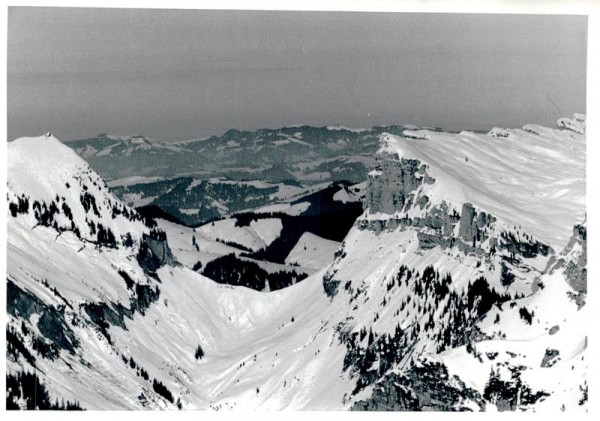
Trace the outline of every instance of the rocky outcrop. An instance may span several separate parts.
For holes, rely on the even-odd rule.
[[[552,367],[555,363],[559,361],[559,351],[555,349],[546,349],[544,356],[541,363],[541,367]]]
[[[82,308],[92,322],[98,327],[100,331],[111,344],[112,341],[107,329],[112,325],[127,330],[125,322],[125,318],[132,319],[136,311],[143,315],[148,307],[159,299],[160,295],[160,290],[157,284],[154,288],[150,285],[136,284],[130,300],[130,304],[129,308],[119,303],[105,302],[81,304]]]
[[[558,127],[564,129],[572,131],[581,134],[585,134],[586,130],[586,119],[585,115],[579,114],[575,114],[573,118],[562,118],[557,121]]]
[[[485,410],[485,404],[480,394],[476,391],[467,387],[457,376],[450,376],[446,368],[443,364],[435,362],[425,362],[422,364],[416,365],[402,375],[393,372],[384,377],[374,388],[370,398],[356,402],[351,409],[363,411],[460,411]]]
[[[548,256],[552,251],[549,246],[540,242],[515,227],[509,227],[498,223],[497,218],[468,202],[458,205],[444,201],[433,203],[427,194],[427,190],[419,188],[425,184],[432,184],[436,181],[427,174],[427,165],[417,160],[400,158],[396,155],[386,152],[379,155],[377,168],[370,173],[364,208],[367,213],[366,217],[357,221],[357,228],[377,232],[412,229],[417,232],[419,247],[423,250],[430,250],[440,246],[442,250],[455,247],[462,253],[472,255],[501,266],[505,260],[513,265],[519,265],[523,259],[534,258],[539,255]],[[515,279],[508,266],[503,265],[504,285]],[[378,214],[387,214],[388,218],[372,218],[368,216]]]
[[[403,230],[410,227],[427,229],[430,231],[434,231],[442,236],[452,236],[456,225],[460,219],[460,215],[455,210],[450,208],[446,202],[442,202],[439,206],[430,206],[427,211],[423,215],[412,218],[404,215],[398,214],[385,219],[362,219],[358,221],[358,228],[374,231],[378,233],[384,231],[392,231],[398,228]],[[424,203],[428,203],[428,197],[424,195],[417,198],[417,204]],[[409,204],[413,195],[409,195]]]
[[[340,283],[340,281],[333,279],[333,275],[328,275],[326,274],[323,278],[323,285],[324,291],[329,298],[333,298],[336,294]]]
[[[569,286],[574,290],[569,293],[570,298],[577,303],[579,308],[584,306],[587,293],[587,227],[585,222],[574,226],[572,236],[568,244],[557,258],[553,256],[549,262],[546,271],[551,274],[562,270]]]
[[[139,251],[137,256],[137,260],[139,264],[147,274],[155,274],[158,269],[163,266],[168,264],[172,265],[176,264],[176,261],[172,254],[167,241],[166,236],[163,232],[162,235],[148,235],[144,234],[141,241]]]
[[[468,244],[485,241],[487,238],[485,228],[490,226],[497,220],[492,216],[482,211],[478,212],[475,209],[472,204],[467,202],[463,204],[461,212],[459,230],[459,237],[463,239]]]
[[[34,314],[39,315],[37,323],[37,327],[42,336],[59,348],[74,354],[75,349],[79,345],[75,335],[68,325],[65,319],[65,310],[64,306],[59,309],[46,304],[33,294],[22,289],[10,280],[7,280],[7,309],[9,314],[13,316],[22,318],[24,320],[29,320],[30,316]]]
[[[569,284],[576,292],[586,294],[587,292],[587,230],[585,225],[576,225],[573,230],[573,235],[566,251],[571,252],[574,248],[576,244],[580,247],[580,252],[574,260],[567,262],[565,269],[565,274]]]
[[[409,201],[410,193],[418,188],[421,184],[426,183],[432,184],[434,180],[426,172],[427,167],[416,160],[398,159],[398,157],[388,154],[383,154],[378,157],[376,170],[369,173],[368,186],[365,202],[365,207],[369,209],[371,213],[379,213],[392,214],[403,210],[405,204]]]

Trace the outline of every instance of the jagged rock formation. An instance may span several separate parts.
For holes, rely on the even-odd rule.
[[[395,159],[389,156],[382,156],[377,162],[377,168],[369,173],[369,182],[365,201],[365,205],[372,213],[376,213],[380,212],[388,214],[392,214],[403,209],[407,201],[413,199],[408,195],[415,190],[423,183],[431,183],[434,181],[426,174],[426,167],[415,160]]]
[[[574,227],[572,237],[568,244],[561,254],[557,259],[552,259],[549,263],[549,273],[554,273],[558,271],[563,271],[569,285],[574,291],[574,298],[580,307],[585,304],[585,298],[587,294],[587,226],[585,222],[583,224],[579,224]]]
[[[467,387],[458,376],[450,377],[444,365],[436,362],[424,362],[413,366],[403,374],[390,373],[374,388],[372,396],[367,400],[355,402],[351,409],[365,411],[480,411],[485,410],[486,404],[482,396],[476,391]]]

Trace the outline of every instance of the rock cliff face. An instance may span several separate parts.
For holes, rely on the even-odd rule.
[[[587,228],[586,223],[576,225],[573,229],[573,235],[568,245],[563,251],[554,265],[550,269],[550,274],[560,269],[564,270],[568,283],[575,292],[584,296],[587,294]]]
[[[413,203],[415,197],[410,194],[424,183],[433,183],[433,179],[429,177],[426,171],[426,166],[421,164],[415,160],[398,159],[388,154],[383,154],[378,158],[376,169],[369,174],[367,194],[366,193],[365,206],[373,213],[380,213],[391,214],[401,211],[408,204],[409,208]]]
[[[429,175],[428,165],[413,159],[406,159],[384,151],[378,156],[376,169],[369,174],[368,186],[364,206],[365,214],[358,219],[356,225],[358,229],[372,232],[376,234],[397,235],[400,231],[414,236],[418,246],[418,254],[427,253],[437,248],[453,259],[456,265],[460,265],[466,256],[474,258],[480,275],[485,273],[486,280],[497,290],[504,289],[513,297],[531,292],[531,288],[523,282],[514,283],[515,279],[525,280],[531,276],[531,272],[541,275],[541,268],[528,266],[527,261],[538,258],[547,259],[552,252],[551,247],[539,241],[520,227],[511,226],[467,201],[461,203],[432,199],[436,194],[436,179]],[[340,282],[332,268],[324,278],[324,288],[330,296],[334,295]],[[345,253],[342,248],[337,256],[339,261]]]
[[[351,409],[363,411],[481,411],[486,409],[486,403],[482,396],[476,391],[466,386],[458,376],[451,376],[444,365],[437,362],[426,361],[413,366],[403,374],[391,373],[382,380],[373,390],[372,396],[368,399],[355,402]]]
[[[517,254],[529,259],[541,254],[547,257],[550,247],[526,234],[521,238],[519,231],[516,227],[496,226],[497,218],[482,210],[478,210],[471,202],[457,203],[450,203],[443,200],[439,203],[433,203],[423,188],[423,184],[433,186],[436,180],[427,173],[428,165],[412,159],[406,159],[383,152],[378,159],[378,167],[370,173],[364,208],[369,215],[381,214],[379,218],[364,218],[360,220],[360,228],[380,232],[384,230],[392,231],[397,228],[417,230],[420,247],[426,250],[439,245],[443,248],[456,247],[464,253],[475,253],[479,255],[494,253],[498,249],[504,249],[511,253],[514,260]]]
[[[165,265],[175,265],[177,263],[171,251],[165,236],[160,234],[143,235],[137,257],[139,265],[149,274],[153,274],[161,267]]]

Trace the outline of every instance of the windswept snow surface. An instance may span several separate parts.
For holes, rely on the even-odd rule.
[[[73,151],[59,141],[53,136],[42,136],[38,137],[25,137],[17,139],[7,144],[9,158],[7,171],[10,176],[8,181],[10,190],[17,194],[25,193],[40,200],[50,202],[58,195],[70,192],[66,183],[83,174],[91,171],[87,163]],[[94,177],[95,181],[105,183],[98,177]],[[73,192],[80,193],[75,188]]]
[[[507,137],[464,132],[456,134],[423,130],[411,132],[412,138],[382,135],[383,150],[407,159],[416,159],[427,164],[430,175],[436,179],[433,189],[426,192],[436,204],[442,200],[458,204],[469,202],[511,225],[522,228],[538,239],[559,250],[567,243],[572,227],[585,219],[585,135],[571,130],[562,130],[530,125],[526,129],[503,129]]]

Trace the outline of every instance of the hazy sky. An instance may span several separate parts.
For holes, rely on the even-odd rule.
[[[338,124],[353,127],[409,123],[449,129],[485,129],[493,126],[520,127],[527,123],[555,124],[557,118],[585,111],[587,17],[576,16],[490,15],[322,12],[285,12],[45,8],[10,7],[8,17],[8,139],[51,131],[62,140],[88,137],[101,133],[124,135],[143,134],[162,139],[192,139],[235,129],[275,128],[293,124],[328,125]]]

